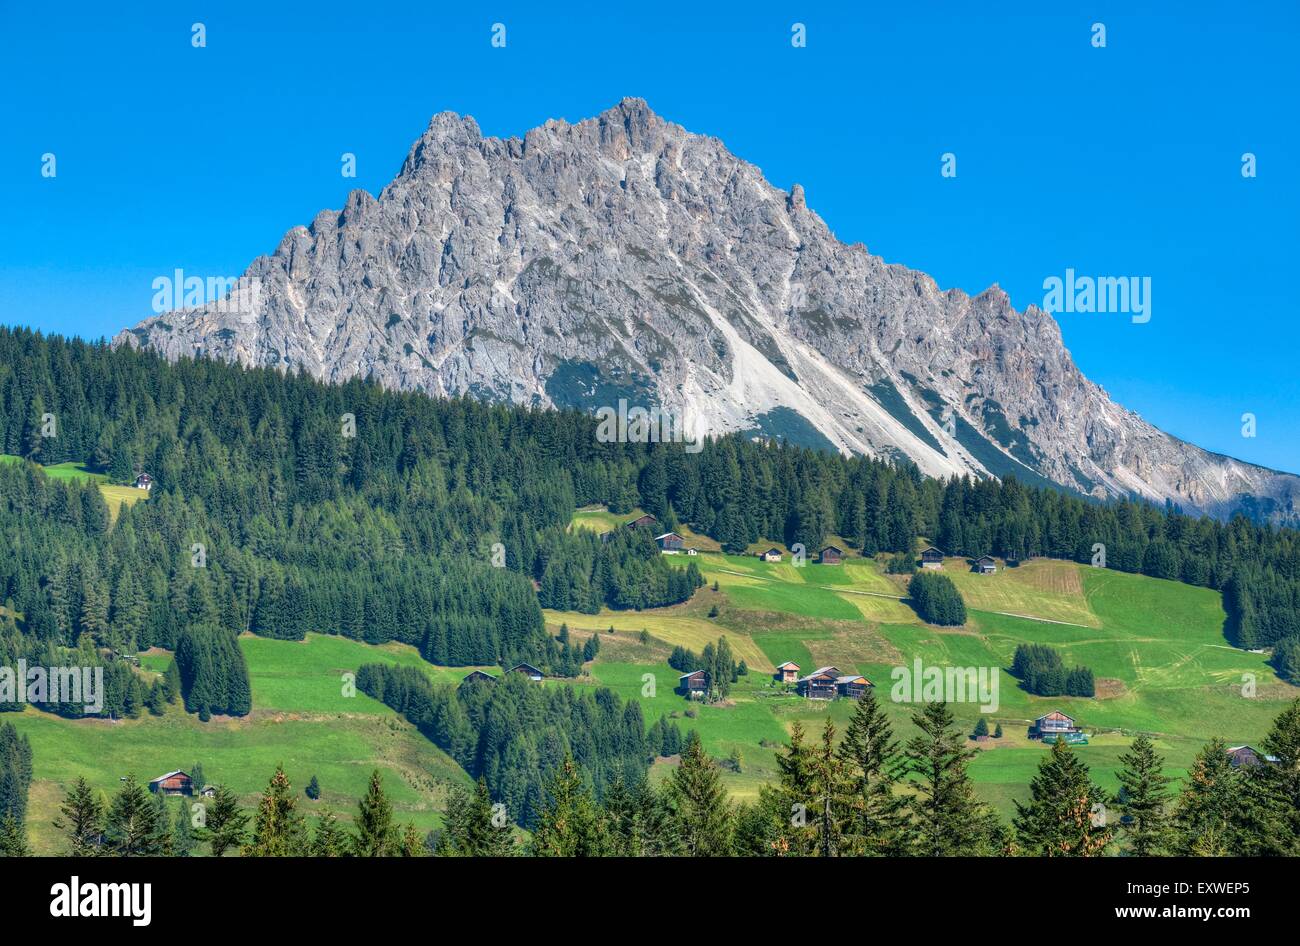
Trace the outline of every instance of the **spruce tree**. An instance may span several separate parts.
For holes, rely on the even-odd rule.
[[[325,808],[317,820],[312,833],[309,850],[312,857],[343,857],[349,853],[350,840],[346,832],[341,828],[335,815],[332,810]]]
[[[22,824],[11,814],[6,813],[0,820],[0,857],[29,857],[32,853]]]
[[[845,828],[845,839],[852,853],[862,855],[896,853],[901,847],[901,832],[905,819],[905,800],[895,792],[899,779],[898,745],[893,739],[892,727],[880,706],[873,690],[869,689],[858,702],[837,751],[843,763],[848,786],[845,803],[848,811]]]
[[[989,841],[989,813],[976,799],[968,771],[969,762],[975,752],[964,747],[965,735],[956,728],[954,717],[944,702],[926,704],[921,711],[913,715],[913,722],[922,732],[907,742],[904,751],[907,771],[916,776],[915,792],[909,800],[911,844],[917,854],[924,856],[959,856],[986,853]]]
[[[1196,757],[1174,809],[1172,842],[1174,853],[1185,856],[1241,854],[1241,829],[1245,810],[1243,794],[1243,775],[1232,765],[1223,740],[1215,739],[1203,747]]]
[[[728,856],[731,852],[732,813],[717,765],[705,753],[697,731],[691,730],[680,764],[668,780],[668,800],[673,816],[673,824],[685,854],[692,856]]]
[[[78,777],[66,794],[60,809],[60,817],[54,821],[54,826],[66,832],[68,839],[67,855],[77,857],[94,856],[99,854],[104,825],[104,806],[83,776]]]
[[[252,840],[243,848],[244,856],[265,857],[301,856],[306,853],[307,841],[305,824],[297,809],[297,801],[282,766],[277,766],[276,771],[262,796],[254,819]]]
[[[187,857],[192,855],[198,844],[193,824],[189,805],[182,797],[171,826],[171,851],[173,856]]]
[[[1116,799],[1116,807],[1122,817],[1120,827],[1128,852],[1136,856],[1150,856],[1162,853],[1169,840],[1169,820],[1166,810],[1167,794],[1165,790],[1172,780],[1163,775],[1164,760],[1155,750],[1151,740],[1144,735],[1139,735],[1133,742],[1128,752],[1119,757],[1123,767],[1116,776],[1122,788]]]
[[[1100,856],[1113,837],[1114,828],[1107,823],[1102,792],[1091,780],[1087,766],[1081,761],[1064,740],[1056,740],[1048,756],[1041,761],[1037,773],[1030,783],[1030,804],[1015,803],[1017,814],[1012,818],[1019,842],[1026,854],[1034,856]]]
[[[206,807],[203,827],[195,831],[196,839],[209,843],[212,856],[221,857],[229,850],[238,850],[244,846],[247,840],[246,827],[250,817],[240,809],[237,797],[225,786],[218,786],[212,803]]]
[[[366,795],[359,803],[358,815],[354,825],[357,833],[354,839],[353,849],[356,856],[365,857],[387,856],[393,853],[396,840],[391,805],[383,789],[380,773],[377,769],[372,772]]]
[[[548,797],[545,803],[532,841],[531,852],[534,856],[589,857],[599,856],[603,853],[602,828],[598,810],[571,755],[566,754],[548,787]]]
[[[106,816],[105,827],[106,845],[109,851],[119,856],[156,856],[162,853],[162,839],[169,832],[170,824],[159,824],[158,808],[146,790],[138,784],[134,776],[127,776],[110,805]]]

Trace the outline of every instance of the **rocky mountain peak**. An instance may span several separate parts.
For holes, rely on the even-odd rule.
[[[342,207],[289,230],[271,255],[257,258],[247,270],[263,287],[251,312],[217,304],[147,318],[116,341],[153,347],[171,357],[199,354],[251,364],[303,369],[330,381],[369,376],[390,387],[527,404],[593,409],[619,402],[662,407],[711,432],[744,431],[842,451],[909,459],[930,475],[1012,476],[1094,495],[1135,495],[1222,515],[1239,508],[1278,519],[1293,518],[1297,478],[1208,453],[1164,434],[1113,402],[1073,364],[1054,318],[1034,306],[1018,313],[997,284],[974,297],[836,239],[796,183],[787,195],[718,141],[663,120],[640,98],[627,98],[597,116],[574,123],[553,119],[517,138],[485,138],[472,117],[439,112],[412,146],[398,176],[377,197],[353,190]]]

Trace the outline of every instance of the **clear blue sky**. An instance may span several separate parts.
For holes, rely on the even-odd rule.
[[[1293,1],[1231,4],[1110,2],[854,4],[854,13],[810,1],[738,4],[732,13],[707,3],[591,4],[553,13],[539,4],[336,2],[21,3],[0,0],[0,322],[96,338],[150,315],[151,280],[180,267],[190,274],[235,274],[322,208],[339,208],[354,185],[376,193],[392,176],[433,113],[447,109],[473,114],[487,135],[520,134],[550,117],[581,120],[633,94],[688,130],[715,135],[784,189],[796,182],[839,237],[974,293],[997,281],[1020,308],[1043,299],[1043,278],[1064,273],[1152,277],[1152,320],[1136,326],[1124,315],[1061,315],[1065,341],[1083,370],[1124,404],[1171,432],[1217,451],[1300,472],[1300,385],[1293,370],[1300,344],[1297,250],[1300,239],[1300,6]],[[358,155],[357,179],[340,177],[341,153]],[[941,153],[957,154],[957,179],[939,176]],[[1241,178],[1241,154],[1258,155],[1258,178]],[[1240,415],[1257,414],[1258,438],[1242,438]],[[806,23],[808,48],[790,47],[793,22]],[[40,177],[41,155],[57,155],[57,178]],[[207,27],[207,48],[191,48],[191,23]],[[1107,49],[1090,46],[1090,25],[1107,27]],[[505,50],[489,45],[494,22],[507,25]]]

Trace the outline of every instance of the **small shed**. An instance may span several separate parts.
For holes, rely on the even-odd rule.
[[[651,528],[655,526],[658,520],[653,516],[648,514],[644,514],[636,518],[625,523],[625,528],[633,529],[640,528]]]
[[[995,559],[987,554],[977,559],[971,571],[981,574],[993,574],[997,572],[997,567]]]
[[[822,548],[819,555],[819,562],[822,564],[841,564],[843,556],[843,550],[833,545]]]
[[[792,661],[787,661],[776,667],[775,678],[777,682],[786,683],[794,683],[798,678],[799,665]]]

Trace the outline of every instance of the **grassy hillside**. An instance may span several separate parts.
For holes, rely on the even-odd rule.
[[[674,608],[613,616],[548,615],[548,622],[567,621],[572,629],[616,627],[591,669],[591,678],[643,703],[648,721],[668,712],[684,729],[697,728],[709,753],[722,760],[739,750],[742,770],[724,777],[736,797],[752,797],[764,781],[775,777],[775,753],[795,719],[818,731],[828,715],[842,732],[852,711],[852,702],[812,703],[787,693],[759,671],[792,658],[806,669],[827,664],[871,678],[900,739],[912,736],[911,705],[891,701],[892,671],[919,658],[927,665],[999,668],[999,708],[988,715],[990,729],[1002,722],[1004,739],[983,744],[971,770],[983,797],[1009,816],[1015,799],[1023,799],[1045,748],[1026,737],[1029,721],[1053,709],[1062,709],[1095,735],[1080,751],[1102,786],[1114,791],[1120,756],[1138,732],[1150,733],[1168,762],[1167,773],[1180,779],[1203,743],[1216,735],[1234,743],[1258,742],[1282,707],[1300,691],[1278,679],[1263,656],[1233,648],[1224,640],[1221,596],[1213,590],[1059,561],[1033,561],[986,576],[972,573],[964,559],[948,559],[943,569],[965,596],[970,617],[964,627],[944,630],[923,624],[905,601],[907,577],[885,575],[875,562],[852,557],[841,566],[770,564],[751,556],[708,554],[695,559],[709,584],[691,602]],[[672,692],[678,674],[665,663],[670,646],[681,643],[696,650],[722,634],[755,672],[738,683],[725,706],[694,706]],[[1007,671],[1018,643],[1043,642],[1059,648],[1066,663],[1090,666],[1098,678],[1098,698],[1041,698],[1025,693]],[[952,706],[962,725],[973,726],[979,712],[973,703]],[[654,675],[654,697],[644,695],[644,674]],[[1255,680],[1255,697],[1243,697],[1243,683]],[[647,646],[636,639],[642,627],[655,639]],[[761,665],[749,657],[756,648],[766,659]]]
[[[83,464],[69,462],[43,467],[46,475],[53,479],[71,479],[88,480],[96,483],[108,506],[111,519],[115,520],[123,504],[130,505],[148,498],[148,492],[129,486],[109,484],[106,475],[88,471]],[[22,463],[23,459],[14,455],[0,454],[0,462],[13,463]]]
[[[250,809],[280,762],[309,814],[327,805],[345,820],[349,820],[375,766],[381,770],[399,822],[412,822],[423,831],[437,825],[446,782],[469,781],[461,769],[391,710],[364,694],[344,697],[341,675],[369,661],[426,666],[413,648],[393,644],[376,647],[337,637],[310,635],[301,643],[246,637],[239,640],[249,666],[254,711],[243,719],[216,717],[207,725],[172,705],[163,716],[117,721],[64,719],[32,710],[3,715],[31,739],[35,768],[28,823],[33,845],[39,853],[56,853],[61,839],[52,824],[66,786],[80,774],[105,793],[115,792],[120,777],[132,772],[143,781],[201,761],[207,781],[229,785]],[[141,658],[147,673],[165,668],[171,655],[155,651]],[[310,801],[300,792],[315,773],[323,790],[320,801]],[[443,671],[456,680],[466,671]]]

